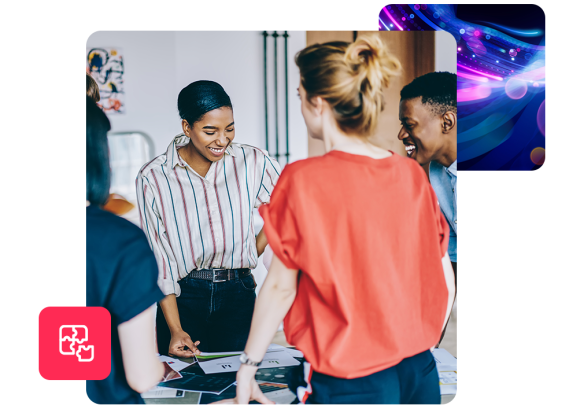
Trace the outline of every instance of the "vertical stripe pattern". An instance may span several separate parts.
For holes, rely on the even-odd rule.
[[[213,163],[205,176],[199,175],[180,158],[179,150],[191,140],[181,133],[172,141],[166,152],[144,165],[137,176],[136,189],[142,227],[155,254],[159,267],[159,285],[165,294],[180,294],[180,287],[176,283],[193,270],[205,268],[255,268],[257,264],[257,254],[253,221],[253,209],[268,202],[280,172],[279,164],[262,150],[251,146],[232,143],[226,150],[223,158]]]

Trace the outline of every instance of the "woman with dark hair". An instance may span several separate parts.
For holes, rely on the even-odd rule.
[[[101,101],[100,100],[99,88],[96,82],[90,74],[86,73],[86,93],[93,101],[97,102]]]
[[[86,237],[86,306],[102,306],[111,313],[111,371],[108,377],[99,381],[87,381],[87,394],[92,401],[99,404],[143,403],[139,393],[146,391],[156,384],[164,374],[163,366],[156,357],[156,346],[154,340],[154,304],[164,296],[156,283],[158,273],[155,259],[142,231],[130,222],[101,209],[108,197],[110,184],[110,172],[107,136],[110,126],[109,119],[88,95],[86,99]]]
[[[157,338],[160,353],[190,358],[201,350],[209,352],[242,350],[247,340],[255,301],[255,281],[250,270],[256,267],[259,257],[268,243],[262,230],[255,236],[252,210],[269,201],[280,171],[279,165],[260,149],[246,145],[234,143],[235,129],[231,100],[220,84],[210,81],[196,81],[184,88],[178,96],[178,109],[184,131],[173,139],[165,153],[155,158],[141,169],[137,178],[137,194],[142,226],[156,257],[159,268],[158,284],[166,296],[159,304],[157,316]]]
[[[430,350],[439,339],[452,303],[454,279],[448,256],[448,226],[441,212],[435,195],[421,167],[414,161],[373,145],[369,138],[375,131],[383,104],[383,91],[400,69],[400,63],[389,54],[378,36],[359,37],[354,43],[337,42],[313,45],[299,52],[296,57],[301,79],[299,89],[302,113],[310,136],[324,141],[327,154],[293,163],[285,167],[269,205],[260,208],[267,237],[274,254],[270,269],[258,299],[249,337],[237,376],[237,402],[247,404],[251,398],[268,404],[255,379],[256,369],[283,318],[287,340],[303,352],[306,362],[292,370],[289,385],[302,403],[347,404],[417,404],[440,403],[438,372]]]

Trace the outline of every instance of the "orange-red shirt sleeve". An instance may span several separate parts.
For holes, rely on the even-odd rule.
[[[295,214],[296,190],[292,182],[291,172],[287,166],[282,173],[273,191],[269,204],[263,205],[258,209],[265,223],[263,228],[268,240],[268,242],[274,253],[283,263],[288,269],[300,269],[298,257],[300,252],[301,238],[301,233],[297,219],[299,215]]]

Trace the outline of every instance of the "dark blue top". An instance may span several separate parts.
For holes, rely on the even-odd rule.
[[[130,388],[126,380],[117,328],[119,324],[128,321],[162,299],[163,295],[157,284],[158,270],[156,261],[142,230],[128,221],[91,205],[86,211],[86,306],[103,306],[111,313],[111,352],[111,373],[106,379],[99,381],[87,381],[87,395],[94,403],[105,404],[130,403],[144,403],[139,394]]]

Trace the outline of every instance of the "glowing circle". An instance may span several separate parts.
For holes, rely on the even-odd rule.
[[[498,59],[496,62],[497,63],[499,63]]]
[[[507,81],[505,86],[505,90],[507,95],[512,99],[517,100],[522,98],[527,92],[527,85],[525,81],[516,78],[512,78]]]
[[[460,34],[465,34],[465,29],[461,29],[459,30]]]
[[[509,54],[511,57],[515,57],[517,55],[517,51],[515,49],[511,49],[509,50]]]
[[[479,35],[480,37],[480,33],[481,34],[479,30],[475,30],[474,33],[474,35],[478,37]]]
[[[515,50],[518,52],[520,52],[520,49],[518,48]]]
[[[410,19],[413,19],[414,18],[414,14],[410,14],[409,18],[410,16]]]
[[[516,59],[512,58],[510,59],[513,61]]]
[[[485,39],[486,38],[488,40],[492,37],[490,35],[486,35]]]
[[[433,15],[434,18],[437,19],[440,17],[439,13],[435,12]]]
[[[447,25],[443,22],[440,22],[440,27],[445,28],[446,26]]]
[[[540,132],[545,136],[545,99],[541,104],[538,110],[536,117],[537,121],[537,125]]]
[[[427,8],[427,6],[428,5],[425,4],[421,5],[421,9],[424,10],[428,9]]]
[[[533,149],[530,155],[530,158],[533,163],[537,165],[542,165],[545,161],[545,149],[540,147],[536,147],[538,148]]]
[[[390,24],[390,27],[394,27],[394,25],[392,24]]]
[[[402,21],[405,21],[407,19],[404,17],[402,17]]]
[[[461,49],[462,48],[458,47],[458,51],[461,51]]]
[[[532,58],[532,54],[530,53],[526,53],[524,57],[526,60],[530,60]]]
[[[417,4],[414,6],[415,10],[419,10],[420,9],[420,5]]]

